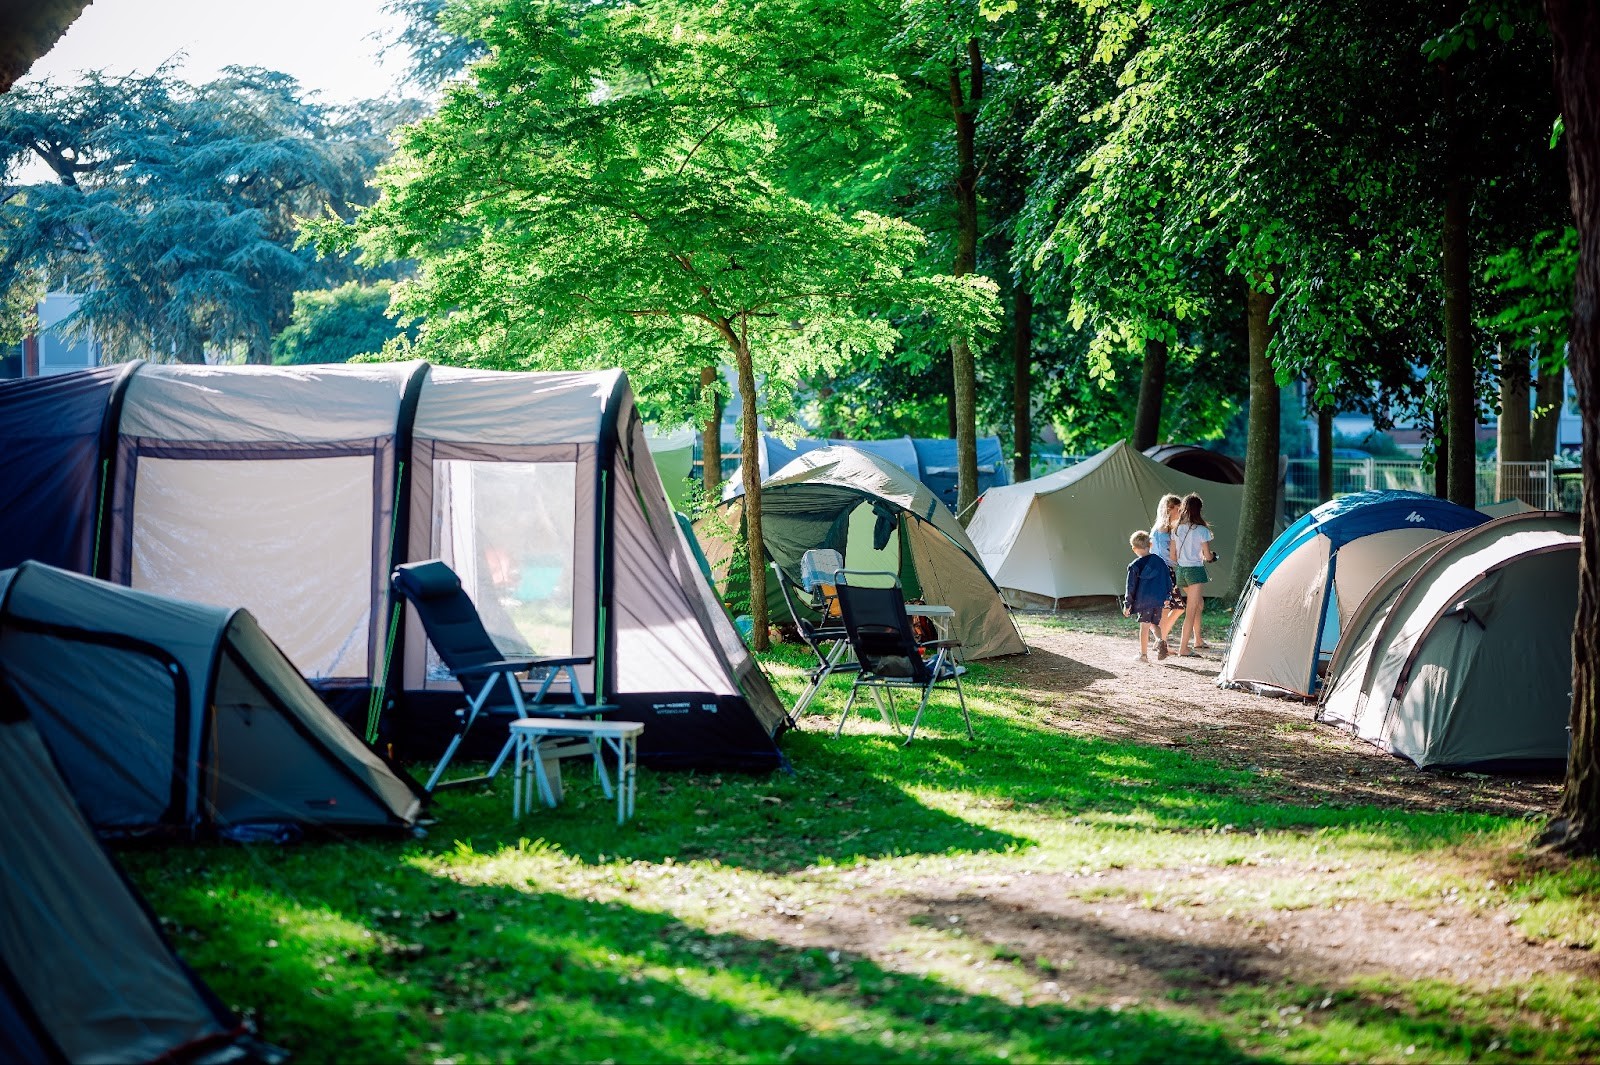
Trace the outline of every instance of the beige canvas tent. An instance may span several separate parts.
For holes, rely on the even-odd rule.
[[[920,595],[926,602],[949,605],[955,612],[950,635],[963,641],[962,658],[972,660],[1026,652],[1026,647],[998,591],[982,567],[972,543],[950,510],[919,479],[882,457],[848,446],[829,446],[796,457],[762,486],[762,522],[766,553],[797,584],[802,554],[813,547],[840,550],[848,569],[899,573],[909,595]],[[709,554],[726,563],[728,544],[716,544],[709,523],[702,524]],[[742,495],[724,503],[725,528],[738,528]],[[787,615],[780,599],[776,599],[774,618]]]
[[[991,576],[1014,605],[1087,596],[1121,595],[1124,590],[1126,567],[1132,559],[1127,538],[1133,530],[1149,529],[1161,495],[1198,493],[1204,501],[1204,515],[1214,531],[1216,551],[1226,558],[1236,542],[1243,487],[1204,480],[1164,466],[1120,441],[1091,458],[1056,473],[1019,484],[993,487],[984,493],[968,531]],[[1211,567],[1207,596],[1232,596],[1230,563]]]
[[[1352,618],[1329,667],[1329,679],[1317,717],[1423,766],[1560,761],[1567,755],[1572,631],[1577,598],[1578,522],[1574,515],[1534,512],[1508,516],[1457,533],[1420,548],[1385,575]]]

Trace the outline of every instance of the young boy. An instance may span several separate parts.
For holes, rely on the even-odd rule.
[[[1160,632],[1160,623],[1164,606],[1172,590],[1171,568],[1161,559],[1151,554],[1151,538],[1148,532],[1139,529],[1130,535],[1129,544],[1137,558],[1128,566],[1123,612],[1124,616],[1137,615],[1139,621],[1140,643],[1139,661],[1148,662],[1148,647],[1151,636],[1155,638],[1157,659],[1164,660],[1170,651]]]

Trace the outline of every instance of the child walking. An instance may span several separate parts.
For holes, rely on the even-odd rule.
[[[1157,660],[1163,660],[1169,655],[1169,649],[1161,631],[1162,614],[1173,587],[1172,571],[1166,563],[1151,553],[1151,538],[1148,532],[1139,529],[1130,535],[1129,544],[1136,557],[1128,566],[1123,610],[1124,616],[1138,615],[1140,642],[1139,661],[1148,662],[1148,650],[1151,637],[1155,639]]]

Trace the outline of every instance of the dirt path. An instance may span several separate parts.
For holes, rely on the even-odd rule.
[[[1448,980],[1481,988],[1514,986],[1536,974],[1600,978],[1600,963],[1589,953],[1527,938],[1514,926],[1514,908],[1500,901],[1449,894],[1428,902],[1389,903],[1350,898],[1320,906],[1273,908],[1257,890],[1276,880],[1331,887],[1340,883],[1341,869],[1276,859],[1259,868],[1247,865],[947,876],[878,887],[867,873],[845,903],[766,915],[751,932],[799,947],[837,948],[842,945],[888,969],[921,973],[939,965],[925,949],[937,936],[959,935],[979,950],[968,964],[983,970],[986,957],[1012,960],[1026,974],[1014,993],[1018,1002],[1066,1001],[1113,1008],[1178,999],[1207,1009],[1239,985],[1326,988],[1333,995],[1363,977]],[[1071,733],[1193,749],[1200,757],[1260,773],[1266,791],[1303,806],[1320,802],[1522,815],[1547,813],[1558,798],[1558,781],[1425,772],[1312,720],[1308,704],[1215,688],[1221,649],[1160,664],[1137,662],[1134,639],[1024,623],[1032,655],[1006,664],[1019,685],[1031,687],[1049,725]],[[1329,1008],[1317,992],[1317,1004],[1289,1012]],[[849,871],[817,874],[852,878]]]

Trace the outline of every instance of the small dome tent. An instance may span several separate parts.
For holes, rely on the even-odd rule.
[[[387,583],[395,563],[440,556],[458,571],[503,652],[589,656],[579,676],[586,699],[621,704],[620,717],[648,723],[638,751],[644,764],[775,769],[782,762],[775,739],[789,721],[782,705],[719,607],[673,517],[625,376],[620,373],[518,373],[437,368],[419,362],[286,367],[133,364],[116,382],[70,374],[57,379],[86,389],[73,446],[92,438],[93,417],[104,418],[97,455],[70,478],[11,461],[0,467],[0,494],[18,514],[60,512],[94,531],[60,563],[129,587],[219,606],[247,608],[283,640],[285,654],[339,713],[415,757],[435,755],[450,734],[460,689],[438,665],[415,619],[396,609]],[[0,441],[51,442],[26,382],[0,382]],[[492,745],[491,729],[474,737]]]
[[[0,774],[7,783],[6,817],[0,819],[0,848],[5,873],[0,878],[0,1060],[12,1062],[274,1061],[282,1054],[255,1042],[235,1018],[177,957],[146,906],[96,838],[62,778],[38,730],[0,673]]]
[[[1226,556],[1236,541],[1243,488],[1204,480],[1158,464],[1120,440],[1093,457],[1055,473],[1018,484],[993,487],[983,494],[968,531],[989,572],[1015,606],[1036,597],[1048,604],[1071,597],[1120,595],[1124,592],[1130,532],[1150,528],[1157,503],[1164,494],[1199,494],[1204,501],[1204,516],[1214,530],[1218,553]],[[1232,592],[1227,563],[1212,568],[1206,595],[1225,596]]]
[[[1183,473],[1207,480],[1227,484],[1241,485],[1245,482],[1243,466],[1234,459],[1220,452],[1191,445],[1169,443],[1153,445],[1144,450],[1145,457]]]
[[[1461,531],[1418,550],[1384,578],[1353,617],[1330,666],[1328,683],[1316,716],[1421,766],[1556,763],[1567,758],[1572,630],[1577,607],[1578,521],[1574,515],[1533,512],[1512,515]]]
[[[393,771],[332,714],[246,611],[211,607],[128,589],[33,562],[0,573],[0,662],[8,687],[42,733],[87,818],[103,832],[167,830],[191,835],[253,823],[291,823],[324,828],[409,828],[421,810],[420,796],[411,781]]]
[[[849,446],[833,446],[809,452],[793,460],[762,486],[762,523],[765,551],[795,583],[799,583],[801,557],[807,549],[830,548],[840,551],[848,568],[896,572],[907,584],[909,593],[954,609],[950,635],[963,642],[961,657],[970,660],[1024,653],[1027,649],[994,584],[985,572],[968,537],[949,509],[910,473],[876,455]],[[739,526],[743,494],[724,504],[729,528]],[[787,616],[781,600],[776,599],[774,618]],[[719,558],[729,554],[725,544]]]
[[[1319,664],[1332,653],[1343,627],[1369,591],[1394,564],[1425,543],[1488,520],[1483,514],[1434,497],[1411,492],[1371,491],[1338,497],[1303,516],[1276,538],[1253,569],[1236,611],[1232,639],[1219,681],[1223,686],[1256,685],[1308,697],[1316,692]]]
[[[763,482],[800,456],[825,447],[847,446],[875,455],[901,468],[923,483],[947,506],[953,509],[957,502],[957,443],[954,439],[901,437],[882,440],[817,439],[799,437],[787,442],[780,437],[763,433],[758,440],[760,471]],[[980,493],[995,485],[1010,483],[1010,476],[1000,440],[996,437],[980,437],[975,442],[978,471],[978,489]],[[730,499],[742,490],[742,465],[724,485],[723,498]]]

